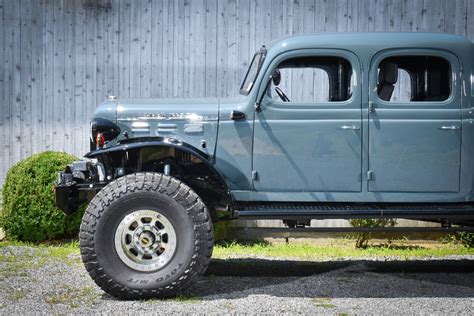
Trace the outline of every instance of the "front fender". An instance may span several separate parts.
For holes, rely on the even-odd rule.
[[[104,167],[107,181],[111,181],[121,176],[132,173],[141,172],[164,172],[161,167],[160,161],[172,161],[176,168],[180,168],[180,172],[176,177],[192,188],[205,202],[209,207],[224,208],[228,210],[232,210],[232,198],[226,182],[220,171],[216,168],[212,157],[195,147],[191,145],[172,138],[154,137],[146,137],[142,138],[135,138],[123,141],[113,147],[100,149],[87,153],[85,157],[91,159],[97,159]]]

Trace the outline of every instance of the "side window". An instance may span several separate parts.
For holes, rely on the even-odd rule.
[[[440,102],[448,99],[451,94],[452,87],[451,68],[450,64],[446,59],[434,56],[396,56],[383,59],[378,67],[377,93],[380,99],[391,102],[428,102]]]
[[[292,102],[313,103],[322,102],[338,102],[350,99],[355,85],[355,79],[350,62],[344,58],[329,56],[312,56],[310,57],[301,57],[288,59],[279,64],[273,76],[277,75],[281,78],[272,81],[271,94],[272,98],[279,101]],[[283,93],[283,98],[280,93]]]

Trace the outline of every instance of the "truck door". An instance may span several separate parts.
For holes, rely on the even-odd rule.
[[[461,132],[461,102],[459,82],[459,64],[457,58],[449,53],[433,50],[402,50],[380,53],[372,60],[369,77],[369,155],[368,190],[378,192],[458,192],[460,184]]]
[[[262,100],[260,110],[256,112],[255,120],[253,158],[254,187],[257,191],[278,192],[330,192],[361,192],[361,106],[360,65],[357,56],[346,51],[332,50],[300,50],[282,54],[274,60],[267,71],[268,75],[273,74],[273,81]]]

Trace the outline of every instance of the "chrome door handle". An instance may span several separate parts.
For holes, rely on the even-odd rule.
[[[340,129],[345,130],[360,130],[360,127],[355,125],[342,125],[341,127],[340,125]]]
[[[453,126],[441,126],[440,129],[443,130],[459,130],[462,128],[459,126],[451,125]]]

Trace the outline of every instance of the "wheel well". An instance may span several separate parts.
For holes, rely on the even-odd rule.
[[[227,186],[223,178],[220,174],[207,159],[201,156],[198,152],[194,152],[188,148],[175,146],[155,145],[130,148],[122,148],[122,150],[109,150],[96,156],[104,165],[108,179],[112,180],[128,174],[143,172],[152,172],[165,173],[165,165],[171,166],[169,174],[185,183],[195,191],[205,203],[209,210],[214,221],[216,221],[220,218],[230,216],[231,209],[231,201]]]

